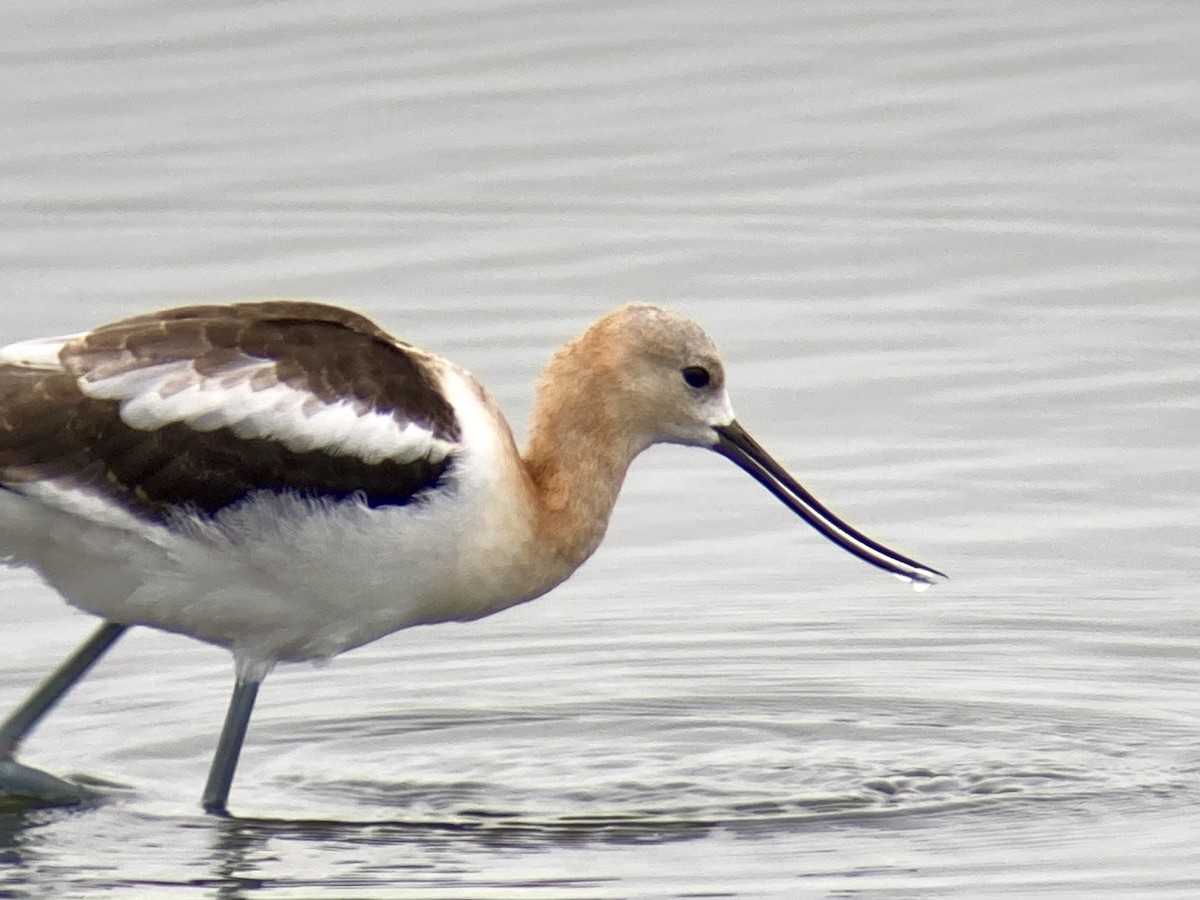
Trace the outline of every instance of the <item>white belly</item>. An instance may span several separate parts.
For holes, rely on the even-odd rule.
[[[32,566],[73,605],[107,619],[177,632],[232,649],[243,665],[326,658],[411,625],[478,618],[537,595],[559,581],[531,574],[526,555],[529,541],[518,515],[510,521],[495,521],[498,505],[471,491],[469,501],[448,488],[437,488],[428,502],[372,509],[355,502],[326,503],[264,493],[207,521],[183,516],[169,526],[144,523],[121,511],[71,508],[100,501],[43,486],[40,498],[0,490],[0,552],[10,564]]]

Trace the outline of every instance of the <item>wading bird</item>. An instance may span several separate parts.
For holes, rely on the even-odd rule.
[[[259,685],[277,662],[322,660],[413,625],[476,619],[538,597],[564,581],[598,548],[630,462],[644,449],[661,441],[709,448],[735,462],[814,528],[856,556],[921,587],[943,574],[876,543],[831,514],[756,443],[733,417],[720,357],[705,330],[684,315],[644,304],[629,305],[601,318],[552,357],[537,386],[527,449],[519,453],[507,422],[483,386],[461,367],[392,337],[360,314],[315,302],[267,302],[183,307],[130,318],[72,336],[23,342],[0,349],[0,559],[31,568],[72,604],[105,622],[0,728],[0,792],[65,801],[80,799],[80,788],[14,760],[20,740],[130,625],[147,625],[229,648],[236,662],[235,686],[203,794],[204,809],[222,814]]]

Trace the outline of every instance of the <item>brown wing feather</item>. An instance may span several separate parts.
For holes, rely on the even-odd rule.
[[[406,421],[417,421],[445,440],[456,441],[461,437],[453,409],[439,392],[420,351],[393,338],[364,317],[344,309],[312,302],[266,302],[186,307],[130,318],[98,328],[64,349],[63,361],[68,372],[80,378],[105,377],[129,370],[189,358],[201,374],[217,372],[235,357],[248,356],[275,361],[278,380],[327,402],[352,397],[368,408],[385,412],[400,411]]]
[[[267,303],[183,308],[125,320],[98,329],[63,349],[66,372],[53,373],[0,365],[0,484],[19,492],[23,483],[51,477],[110,495],[128,509],[150,519],[163,519],[174,506],[187,506],[211,514],[261,489],[297,492],[336,500],[359,494],[371,505],[403,504],[439,482],[454,458],[370,462],[318,450],[297,453],[272,440],[240,437],[226,428],[200,432],[177,422],[147,432],[129,427],[119,417],[119,401],[88,397],[80,390],[78,378],[101,377],[166,361],[190,359],[201,373],[215,372],[234,355],[276,361],[276,379],[328,403],[351,396],[363,410],[392,411],[431,430],[440,440],[457,441],[461,435],[452,407],[438,394],[418,351],[393,339],[366,319],[344,310],[312,303]]]

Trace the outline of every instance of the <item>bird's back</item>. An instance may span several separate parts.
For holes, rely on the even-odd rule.
[[[19,492],[32,483],[48,482],[108,499],[138,516],[160,520],[184,505],[209,515],[263,488],[337,499],[359,493],[372,505],[402,504],[436,483],[449,465],[459,433],[453,410],[438,392],[420,351],[394,341],[366,320],[346,311],[309,302],[192,307],[124,320],[62,342],[57,369],[17,344],[0,367],[0,484]]]
[[[366,609],[381,592],[397,593],[397,573],[382,564],[403,540],[412,505],[451,509],[455,468],[463,459],[462,431],[456,410],[441,388],[442,361],[389,336],[361,316],[322,304],[283,302],[189,307],[122,320],[73,337],[28,342],[0,350],[0,556],[11,564],[32,566],[72,602],[107,618],[155,625],[228,645],[289,619],[298,625],[263,654],[322,655],[390,630],[405,613]],[[463,518],[450,515],[441,524],[451,530]]]

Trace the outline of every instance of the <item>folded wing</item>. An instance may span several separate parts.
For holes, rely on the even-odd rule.
[[[180,506],[211,514],[263,488],[337,500],[356,495],[372,505],[404,504],[438,483],[452,464],[461,434],[454,410],[440,392],[437,360],[393,338],[369,321],[348,311],[313,303],[278,302],[182,308],[120,321],[59,342],[55,367],[52,342],[31,342],[0,353],[0,483],[11,490],[50,480],[108,496],[141,517],[159,519]]]

